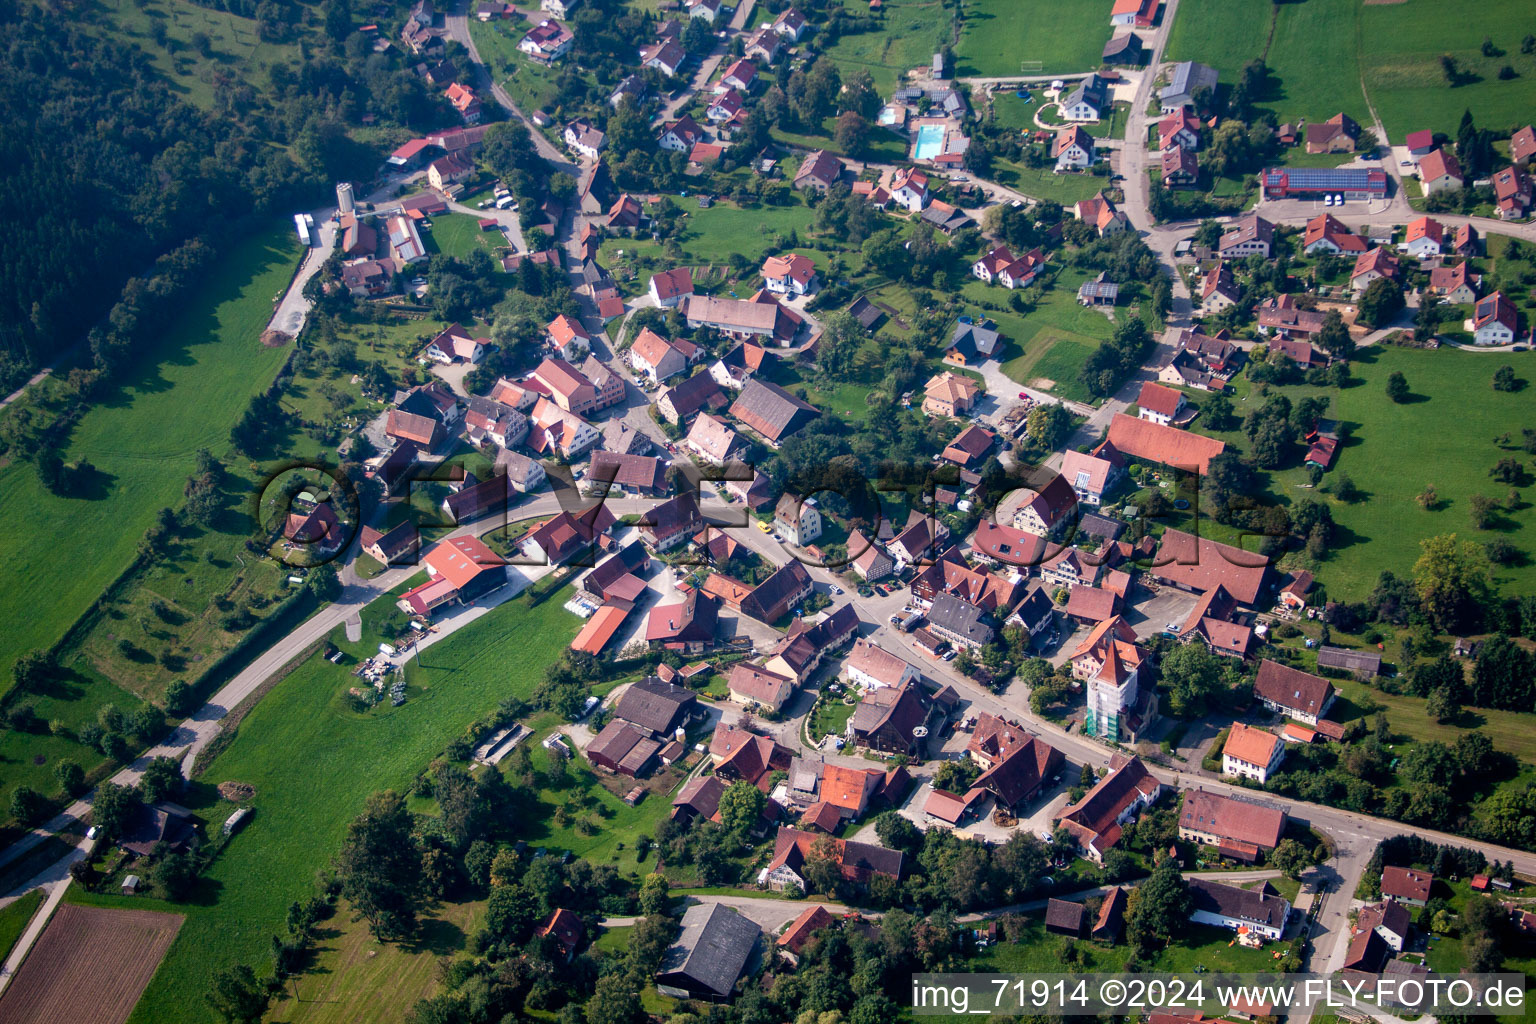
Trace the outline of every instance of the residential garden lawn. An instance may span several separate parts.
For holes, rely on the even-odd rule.
[[[1502,502],[1510,488],[1490,478],[1489,469],[1503,456],[1525,460],[1518,447],[1519,431],[1528,420],[1528,392],[1494,392],[1489,383],[1494,370],[1508,362],[1526,380],[1536,380],[1536,361],[1527,353],[1491,355],[1446,348],[1427,350],[1374,346],[1361,350],[1351,365],[1358,383],[1342,391],[1291,385],[1278,390],[1294,402],[1308,394],[1322,394],[1332,399],[1328,415],[1350,426],[1353,436],[1343,446],[1322,491],[1311,490],[1300,460],[1304,453],[1298,445],[1294,465],[1271,473],[1268,497],[1285,505],[1305,495],[1328,502],[1341,531],[1334,548],[1316,568],[1333,600],[1363,600],[1385,568],[1409,576],[1424,538],[1449,533],[1483,542],[1501,536],[1527,552],[1527,565],[1495,568],[1494,579],[1502,594],[1536,593],[1536,570],[1530,562],[1536,507],[1524,500],[1516,510],[1498,512],[1495,530],[1474,531],[1468,519],[1468,500],[1479,492]],[[1403,372],[1416,399],[1398,406],[1386,397],[1383,384],[1394,370]],[[1364,495],[1351,505],[1337,501],[1325,488],[1342,473],[1348,474]],[[1433,510],[1422,510],[1413,498],[1428,484],[1434,484],[1440,501]],[[1247,437],[1237,431],[1215,435],[1247,451]],[[1511,447],[1500,447],[1493,439],[1512,432]],[[1196,405],[1209,400],[1209,395],[1190,394]],[[1198,417],[1192,428],[1208,434]]]
[[[1044,0],[968,0],[963,6],[963,18],[957,52],[957,76],[1020,76],[1022,61],[1041,61],[1042,68],[1028,73],[1066,73],[1094,71],[1100,66],[1103,47],[1112,32],[1104,11],[1092,4],[1062,4]]]
[[[1032,92],[1032,101],[1027,101],[1018,97],[1015,90],[1000,88],[994,92],[991,108],[996,122],[999,126],[1024,131],[1032,131],[1036,129],[1034,118],[1036,111],[1041,110],[1041,94]]]
[[[843,736],[847,722],[851,717],[857,705],[844,703],[845,694],[822,700],[815,705],[807,727],[811,739],[818,742],[827,735],[832,734]]]
[[[354,1021],[386,1022],[402,1020],[416,1001],[434,995],[440,987],[437,975],[438,960],[463,951],[480,924],[486,902],[441,903],[422,915],[422,935],[409,946],[375,942],[364,920],[354,920],[351,908],[342,902],[335,916],[317,926],[318,940],[313,966],[290,981],[273,1003],[268,1018],[288,1024],[347,1024]]]
[[[1077,968],[1085,973],[1122,971],[1127,955],[1127,948],[1123,943],[1115,946],[1083,939],[1074,941],[1045,931],[1043,914],[1027,914],[1022,939],[1016,944],[1000,941],[972,958],[970,969],[977,971],[1022,974],[1063,972],[1062,952],[1068,942],[1075,946],[1079,958]],[[1290,943],[1271,943],[1258,950],[1237,946],[1233,932],[1211,926],[1191,925],[1171,945],[1155,954],[1144,970],[1190,976],[1198,965],[1210,972],[1259,972],[1270,968],[1273,963],[1271,955],[1275,950],[1288,947]]]
[[[635,785],[666,787],[662,792],[651,791],[634,807],[628,805],[605,786],[587,760],[580,756],[565,760],[565,779],[557,788],[542,788],[537,795],[541,812],[519,835],[531,845],[558,851],[566,850],[595,864],[610,864],[622,874],[640,874],[654,869],[657,855],[655,849],[638,858],[635,839],[642,834],[654,837],[656,828],[671,812],[671,800],[682,781],[682,773],[669,768],[656,771],[649,780],[617,779],[616,784],[625,791]],[[528,745],[535,765],[541,772],[556,756],[539,745],[559,725],[558,717],[546,714],[533,722],[535,733],[521,742]],[[562,826],[555,823],[555,811],[564,804],[572,811],[570,824]],[[590,819],[596,830],[587,835],[576,825],[583,819]]]
[[[1092,136],[1099,138],[1112,138],[1119,139],[1123,137],[1130,104],[1122,103],[1114,103],[1109,117],[1085,125],[1085,130]]]
[[[505,234],[500,230],[481,230],[478,224],[478,218],[465,213],[447,213],[433,217],[431,230],[423,233],[424,241],[429,249],[463,260],[478,247],[497,257],[510,251]]]
[[[1275,95],[1264,97],[1259,105],[1273,110],[1280,121],[1323,121],[1342,110],[1366,126],[1372,122],[1360,84],[1359,55],[1362,40],[1357,36],[1359,0],[1311,0],[1302,4],[1279,4],[1269,7],[1216,0],[1193,0],[1180,4],[1164,58],[1170,61],[1197,60],[1218,70],[1222,86],[1230,87],[1248,62],[1263,58],[1278,83]],[[1414,20],[1408,4],[1390,7],[1397,24]],[[1390,46],[1385,39],[1367,37],[1371,48]]]
[[[823,382],[785,360],[774,360],[770,381],[783,387],[814,405],[822,412],[838,416],[851,421],[863,422],[867,414],[866,398],[876,381],[869,384]],[[873,342],[865,342],[873,347]]]
[[[1108,186],[1108,179],[1088,172],[1067,172],[1056,174],[1051,163],[1039,168],[1032,168],[1022,164],[999,159],[994,164],[994,180],[1018,192],[1035,199],[1055,202],[1067,207],[1081,200],[1091,198]]]
[[[143,5],[125,0],[108,0],[101,10],[103,24],[111,26],[115,35],[136,45],[175,92],[200,108],[211,109],[215,103],[214,76],[234,72],[240,80],[263,92],[271,87],[267,69],[277,64],[293,66],[299,61],[301,38],[285,43],[263,42],[258,36],[257,21],[182,0],[149,0]],[[211,40],[207,57],[202,56],[192,47],[192,37],[200,31]],[[150,27],[158,23],[164,27],[168,46],[154,42]],[[307,35],[300,20],[292,24],[298,36]]]
[[[529,695],[545,667],[568,645],[580,623],[561,607],[568,594],[563,588],[532,608],[526,595],[510,601],[424,651],[407,669],[408,701],[402,706],[353,711],[345,692],[353,683],[350,664],[334,665],[315,655],[301,665],[246,715],[235,738],[187,794],[188,805],[210,822],[221,821],[233,807],[216,796],[217,783],[234,780],[255,786],[255,816],[212,866],[192,901],[175,907],[188,920],[130,1019],[136,1022],[208,1021],[212,1016],[202,997],[212,973],[235,962],[266,963],[271,933],[279,931],[290,903],[311,893],[315,872],[333,857],[349,824],[371,792],[391,788],[400,791],[473,719],[493,709],[504,697]],[[99,905],[144,906],[144,899],[79,893],[72,887],[71,899]],[[382,598],[365,618],[365,639],[376,626]],[[358,650],[337,629],[331,639],[345,650]]]
[[[869,134],[868,149],[861,159],[874,163],[900,163],[907,160],[910,147],[906,138],[888,129],[873,124]],[[828,117],[815,131],[793,132],[775,128],[771,132],[774,139],[786,145],[814,150],[823,149],[846,158],[847,154],[832,137],[836,122],[836,117]],[[862,37],[854,36],[849,38],[856,39]]]
[[[1431,934],[1425,962],[1435,974],[1454,976],[1467,966],[1462,938]],[[1504,959],[1500,972],[1525,974],[1528,987],[1536,975],[1536,948],[1529,937],[1512,936],[1514,940],[1500,947]],[[1447,881],[1437,878],[1431,896],[1448,900],[1453,914],[1459,916],[1473,897],[1499,899],[1496,891],[1486,895],[1474,893],[1467,880]],[[1410,908],[1417,924],[1425,933],[1429,931],[1424,909]],[[1511,1024],[1528,1019],[1524,1014],[1502,1014],[1493,1019]]]
[[[1046,390],[1073,401],[1092,402],[1093,397],[1078,381],[1079,371],[1095,349],[1111,336],[1114,326],[1103,313],[1077,304],[1076,289],[1089,278],[1086,272],[1064,268],[1037,307],[1026,314],[988,309],[985,314],[995,320],[1008,343],[1002,354],[1002,370],[1006,377],[1032,387],[1038,379],[1053,382]],[[961,291],[967,297],[995,301],[1007,290],[971,279]],[[1130,316],[1129,308],[1117,308],[1117,317]]]
[[[39,888],[31,890],[4,907],[0,909],[0,959],[6,957],[42,903],[45,891]]]
[[[594,948],[614,956],[620,956],[628,951],[632,926],[607,927],[593,943]],[[642,1006],[647,1013],[664,1018],[674,1012],[679,1004],[675,999],[661,995],[654,986],[649,984],[642,987],[639,994]]]
[[[844,35],[823,51],[835,61],[845,80],[854,70],[868,70],[880,95],[888,97],[906,72],[915,68],[929,68],[934,53],[951,38],[953,16],[947,5],[929,0],[886,0],[880,20],[881,31]],[[862,0],[843,0],[851,15],[868,17],[868,4]]]

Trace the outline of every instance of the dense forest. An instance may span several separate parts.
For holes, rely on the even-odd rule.
[[[113,309],[131,279],[152,273],[156,260],[194,241],[211,250],[251,216],[269,215],[322,194],[336,176],[372,170],[377,155],[351,142],[348,128],[370,110],[380,122],[418,129],[450,121],[449,111],[398,58],[371,53],[344,0],[332,0],[320,11],[274,0],[261,4],[260,33],[301,39],[299,25],[312,24],[296,66],[274,65],[260,85],[229,72],[215,77],[213,110],[200,109],[179,98],[159,75],[150,54],[115,35],[104,11],[0,0],[4,55],[0,63],[0,150],[6,170],[0,189],[0,227],[11,246],[0,266],[0,390],[7,390],[100,325],[91,345],[95,368],[107,371],[131,349],[144,326],[123,330]]]

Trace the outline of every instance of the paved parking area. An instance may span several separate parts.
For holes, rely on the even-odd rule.
[[[1170,588],[1162,588],[1157,594],[1147,597],[1125,615],[1126,620],[1141,639],[1160,633],[1166,624],[1175,623],[1182,625],[1198,602],[1197,595]]]

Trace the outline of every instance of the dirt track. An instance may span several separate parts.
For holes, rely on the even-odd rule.
[[[182,915],[136,910],[110,910],[65,904],[61,905],[0,1001],[0,1024],[121,1024],[126,1020],[185,919]]]

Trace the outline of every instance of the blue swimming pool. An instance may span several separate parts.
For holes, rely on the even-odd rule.
[[[914,159],[932,159],[942,154],[946,131],[943,125],[930,124],[922,126],[918,129],[916,146],[913,153]]]

